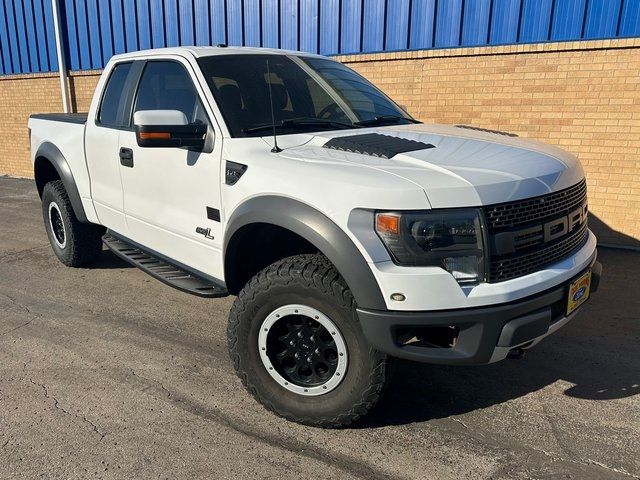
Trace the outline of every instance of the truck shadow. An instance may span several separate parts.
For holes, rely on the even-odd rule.
[[[118,257],[114,254],[107,248],[103,247],[103,249],[101,253],[95,261],[91,264],[91,268],[98,269],[123,269],[134,268],[132,265]]]
[[[406,424],[457,415],[488,407],[521,397],[559,382],[564,395],[575,398],[601,401],[622,398],[640,394],[640,356],[637,351],[640,340],[640,289],[636,283],[640,273],[640,253],[601,249],[599,257],[605,268],[600,290],[576,318],[561,330],[527,352],[524,358],[517,360],[507,360],[491,365],[472,367],[435,366],[403,361],[397,361],[395,374],[384,397],[376,409],[354,428],[374,428],[382,426]]]

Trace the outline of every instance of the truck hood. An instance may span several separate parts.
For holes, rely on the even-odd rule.
[[[405,179],[424,189],[432,208],[487,205],[511,201],[542,195],[569,187],[580,181],[584,176],[582,168],[576,157],[560,149],[538,142],[504,134],[452,126],[416,124],[390,127],[371,128],[358,130],[344,130],[313,135],[293,135],[279,138],[280,146],[285,147],[281,155],[293,159],[317,162],[328,161],[332,163],[344,162],[382,171]],[[365,133],[374,133],[431,144],[435,147],[398,154],[388,159],[376,156],[330,149],[323,146],[332,138],[353,136]],[[265,141],[269,143],[271,139],[264,137]]]

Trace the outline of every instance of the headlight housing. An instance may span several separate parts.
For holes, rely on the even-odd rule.
[[[375,229],[396,264],[407,266],[438,266],[450,272],[459,283],[479,283],[485,279],[485,263],[483,233],[480,210],[476,209],[449,209],[417,212],[378,212],[375,216]]]

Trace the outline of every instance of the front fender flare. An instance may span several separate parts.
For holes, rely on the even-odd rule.
[[[244,226],[257,223],[267,223],[287,229],[308,241],[330,260],[349,286],[359,307],[386,311],[386,305],[380,288],[371,269],[362,254],[346,233],[324,214],[304,203],[285,197],[269,195],[251,198],[238,206],[228,221],[224,241],[224,254],[226,259],[228,246],[235,233]]]
[[[40,158],[45,159],[50,162],[57,172],[59,177],[63,183],[75,214],[79,221],[85,223],[89,223],[83,207],[80,195],[77,186],[70,168],[64,156],[56,146],[49,142],[44,142],[39,147],[35,155],[34,174],[37,168],[37,164]]]

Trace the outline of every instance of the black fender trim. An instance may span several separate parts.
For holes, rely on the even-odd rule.
[[[61,152],[55,145],[49,142],[44,142],[38,149],[35,156],[35,160],[34,169],[37,169],[38,159],[43,158],[49,161],[54,167],[63,183],[77,219],[83,223],[90,223],[86,216],[78,189],[69,165]]]
[[[284,228],[302,237],[313,245],[330,260],[345,280],[352,292],[359,308],[385,310],[386,306],[381,290],[366,260],[350,238],[327,216],[306,204],[289,198],[269,195],[252,198],[238,206],[228,221],[224,242],[224,257],[227,258],[227,248],[235,233],[246,225],[259,223],[270,224]]]

